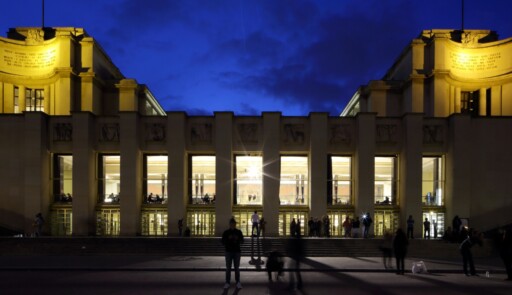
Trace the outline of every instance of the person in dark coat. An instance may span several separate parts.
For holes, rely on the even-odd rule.
[[[393,248],[396,260],[396,267],[397,269],[396,274],[401,274],[403,275],[405,271],[404,268],[404,262],[407,251],[408,242],[408,238],[404,232],[400,227],[396,232],[393,242]]]
[[[475,268],[471,251],[471,247],[476,244],[482,244],[481,240],[477,232],[472,229],[470,229],[466,238],[462,242],[459,247],[463,260],[463,271],[466,276],[477,276]],[[468,271],[468,263],[469,265],[469,274]]]
[[[289,289],[291,290],[295,289],[301,290],[303,285],[302,284],[302,279],[300,271],[300,263],[304,256],[304,246],[300,235],[292,237],[288,240],[287,249],[288,256],[291,258],[290,275]]]
[[[498,249],[501,257],[505,265],[507,276],[506,280],[511,281],[512,279],[512,228],[507,228],[509,229],[504,229],[502,234],[498,237]]]
[[[237,289],[241,289],[242,287],[240,280],[240,272],[239,268],[241,256],[241,249],[240,245],[244,243],[244,238],[242,232],[236,228],[236,220],[232,217],[229,222],[229,229],[223,232],[222,239],[222,243],[225,248],[225,259],[226,265],[225,282],[224,289],[228,289],[230,287],[231,271],[232,264],[234,264],[236,285]]]

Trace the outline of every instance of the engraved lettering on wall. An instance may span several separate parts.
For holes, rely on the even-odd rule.
[[[165,127],[163,124],[155,123],[153,124],[146,124],[146,141],[153,141],[160,142],[165,141],[165,137],[166,131]]]
[[[120,133],[119,124],[115,123],[106,123],[102,125],[100,135],[100,141],[105,142],[119,142],[120,138]]]
[[[53,134],[53,141],[72,141],[72,124],[70,123],[56,123],[55,125],[54,123]]]
[[[443,141],[443,127],[438,125],[431,125],[429,126],[423,126],[423,142],[426,144],[435,144],[442,143]]]
[[[351,139],[350,126],[345,124],[339,124],[337,125],[331,125],[330,128],[330,141],[329,139],[330,144],[349,144],[351,143]]]
[[[238,124],[238,132],[241,142],[246,143],[257,143],[258,141],[258,125],[254,123],[240,123],[242,124]]]
[[[304,125],[302,124],[285,124],[284,127],[284,142],[286,143],[303,144],[305,141],[305,136]]]
[[[191,142],[195,144],[204,143],[211,143],[212,141],[212,128],[213,130],[212,124],[206,123],[202,124],[192,124],[191,127]]]
[[[376,141],[379,143],[396,143],[397,141],[397,127],[396,125],[386,124],[380,124],[382,125],[377,125],[376,132]]]

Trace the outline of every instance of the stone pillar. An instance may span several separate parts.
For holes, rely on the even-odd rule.
[[[98,198],[98,184],[96,181],[96,157],[94,149],[94,133],[95,127],[93,114],[87,112],[76,112],[72,114],[73,132],[73,141],[72,145],[73,165],[72,169],[73,201],[72,205],[73,217],[72,221],[73,227],[73,235],[78,236],[94,235],[96,231],[96,223],[95,208]]]
[[[139,115],[135,112],[120,112],[120,159],[121,165],[120,169],[121,175],[120,206],[120,234],[126,236],[140,235],[141,231],[141,225],[142,191],[142,159],[141,152],[139,148],[139,140],[140,136],[139,127]]]
[[[450,99],[449,106],[449,113],[450,115],[454,113],[455,111],[455,88],[454,86],[450,86],[450,94],[449,101]]]
[[[137,93],[138,85],[137,81],[133,79],[124,79],[119,82],[116,86],[119,90],[119,111],[138,111],[138,97]]]
[[[399,160],[399,195],[400,217],[399,227],[405,229],[408,216],[412,215],[415,221],[414,230],[416,237],[421,237],[422,229],[422,155],[423,133],[418,131],[423,131],[423,115],[416,113],[410,113],[403,116],[402,121],[403,130],[402,141],[402,148]]]
[[[460,113],[461,111],[461,89],[460,87],[456,87],[455,90],[455,113]]]
[[[32,224],[36,214],[40,212],[47,221],[43,229],[43,233],[49,232],[49,211],[50,197],[49,182],[50,158],[47,139],[47,128],[48,120],[46,115],[41,112],[24,112],[25,123],[23,136],[24,140],[24,149],[23,153],[24,159],[24,194],[23,199],[25,220],[24,227],[25,232],[33,232]]]
[[[216,202],[215,206],[216,218],[215,231],[216,235],[221,235],[224,230],[229,226],[229,220],[232,215],[233,197],[233,156],[232,152],[233,148],[232,142],[233,138],[232,130],[233,120],[233,113],[229,112],[215,112],[215,136],[216,166]]]
[[[356,149],[353,161],[353,177],[355,198],[354,199],[355,215],[357,216],[363,212],[369,212],[374,221],[374,197],[375,175],[375,161],[376,137],[375,133],[376,125],[376,113],[358,113],[356,117]],[[374,225],[372,226],[369,233],[371,236],[373,233]]]
[[[188,199],[187,192],[186,136],[185,132],[186,128],[187,115],[183,112],[170,112],[167,116],[167,138],[168,164],[168,235],[178,235],[178,220],[183,218],[185,224],[183,229],[185,229]]]
[[[486,109],[487,111],[487,103],[486,94],[486,90],[485,88],[481,88],[479,92],[479,116],[486,116],[487,114]]]
[[[327,164],[328,121],[328,113],[310,113],[310,158],[309,171],[310,189],[309,193],[310,199],[310,212],[311,216],[320,218],[327,213],[327,185],[328,181],[327,176]]]
[[[453,218],[456,214],[461,218],[466,218],[470,216],[471,187],[470,183],[471,179],[471,148],[471,119],[469,115],[464,115],[458,114],[449,117],[449,135],[448,152],[446,155],[446,192],[445,196],[446,214],[446,226],[450,225]]]
[[[280,121],[281,113],[277,112],[264,112],[263,115],[263,216],[265,217],[266,225],[266,236],[278,236],[279,230],[279,209],[280,203],[279,198],[280,176]]]

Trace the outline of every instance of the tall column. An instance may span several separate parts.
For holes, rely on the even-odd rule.
[[[491,114],[489,115],[496,116],[501,116],[502,114],[502,87],[503,86],[499,85],[497,86],[493,86],[491,89]]]
[[[185,133],[187,116],[185,112],[169,112],[167,119],[167,140],[168,162],[168,231],[169,235],[178,235],[178,220],[182,218],[186,221],[187,197],[186,150],[186,137]]]
[[[423,114],[411,113],[403,116],[402,120],[403,124],[402,147],[399,160],[400,169],[399,174],[400,179],[399,188],[400,224],[400,228],[406,228],[406,221],[409,215],[412,215],[415,221],[414,231],[419,238],[422,230],[422,155],[423,133],[417,130],[423,130],[422,126],[423,122]]]
[[[328,113],[310,113],[310,164],[309,176],[310,182],[310,189],[309,193],[310,199],[310,212],[311,216],[322,218],[327,212],[327,160]]]
[[[130,236],[140,235],[141,231],[142,186],[142,158],[139,146],[139,115],[135,112],[120,112],[120,153],[121,171],[120,210],[120,235]]]
[[[353,177],[355,198],[354,200],[355,214],[357,215],[363,212],[369,212],[374,220],[374,203],[375,169],[375,159],[376,139],[375,135],[376,123],[376,113],[358,113],[356,117],[357,130],[356,133],[356,149],[354,159]],[[373,233],[373,226],[372,226],[369,233],[371,236]]]
[[[263,115],[263,216],[265,217],[266,225],[266,235],[273,236],[277,236],[279,232],[279,208],[280,204],[279,197],[280,175],[280,121],[281,113],[277,112],[265,112]]]
[[[450,224],[454,216],[457,215],[461,218],[469,217],[470,211],[471,189],[470,180],[471,182],[471,132],[470,127],[471,123],[471,119],[469,115],[457,115],[452,115],[449,119],[449,135],[448,152],[446,156],[446,188],[445,201],[447,214],[445,223]]]
[[[487,114],[487,103],[486,92],[487,92],[485,88],[481,88],[479,92],[479,116],[486,116]]]
[[[233,137],[232,133],[233,117],[233,113],[229,112],[215,112],[215,140],[216,162],[216,202],[215,206],[216,216],[216,220],[215,231],[216,235],[221,235],[224,230],[228,227],[229,220],[232,215],[233,197],[233,157],[232,153],[233,147],[232,143]]]
[[[455,111],[455,88],[454,86],[450,86],[450,90],[449,105],[449,115],[453,114]]]
[[[460,87],[456,87],[455,90],[455,113],[460,113],[461,111],[461,89]]]
[[[73,231],[73,235],[79,236],[94,235],[96,226],[95,207],[98,199],[97,188],[97,184],[95,178],[95,174],[96,161],[94,147],[94,118],[92,114],[88,112],[77,112],[72,113],[73,133],[72,153],[73,153],[72,181],[73,189],[73,201],[72,205],[73,217],[72,221]]]
[[[49,179],[50,161],[47,138],[47,116],[41,112],[24,112],[25,121],[24,132],[23,136],[24,140],[24,194],[23,199],[25,220],[24,227],[25,232],[33,232],[32,223],[34,218],[37,213],[42,213],[44,218],[49,220],[48,211],[50,200]],[[48,229],[47,225],[43,230],[45,233]]]

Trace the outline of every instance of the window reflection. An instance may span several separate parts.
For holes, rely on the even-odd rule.
[[[331,199],[329,203],[335,205],[347,205],[351,204],[351,157],[331,156],[331,170],[332,172],[330,180],[331,184]]]
[[[279,196],[281,205],[303,205],[308,203],[308,158],[305,156],[281,156],[281,163],[280,191]]]
[[[375,157],[375,203],[382,205],[389,205],[396,204],[397,190],[397,172],[396,157]]]
[[[109,203],[119,203],[120,199],[120,155],[100,155],[99,164],[98,169],[99,167],[99,194],[100,202]]]
[[[443,200],[444,178],[443,172],[442,157],[423,157],[422,162],[422,204],[429,206],[442,206],[444,202]]]
[[[237,204],[247,205],[248,204],[255,204],[259,205],[262,204],[262,156],[235,156],[236,170],[236,200]]]
[[[148,204],[165,204],[167,201],[167,183],[168,161],[168,155],[146,155],[145,160],[145,168],[146,172],[145,179],[145,197],[144,201]]]
[[[191,194],[192,200],[190,201],[194,204],[211,204],[215,203],[216,185],[215,177],[216,161],[215,156],[191,156],[191,163],[192,167],[191,172]]]

